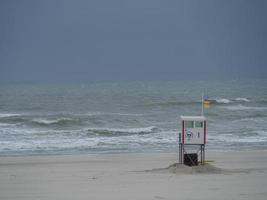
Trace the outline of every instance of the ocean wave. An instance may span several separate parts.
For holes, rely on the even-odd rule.
[[[225,107],[226,109],[234,111],[241,110],[266,110],[267,108],[267,107],[252,107],[246,106],[239,104],[237,105],[229,106]]]
[[[113,112],[115,113],[111,112],[110,113],[108,112],[88,112],[90,113],[81,114],[79,115],[86,116],[144,116],[144,114],[130,113],[117,113]]]
[[[36,118],[31,120],[26,124],[32,125],[48,127],[56,127],[54,126],[62,127],[71,126],[82,125],[84,120],[89,120],[87,119],[82,119],[79,117],[59,117],[59,118],[52,119],[54,118],[49,119],[43,118]]]
[[[147,149],[153,149],[175,146],[176,138],[170,136],[165,134],[157,137],[157,133],[155,137],[149,137],[146,135],[129,135],[121,137],[93,137],[95,138],[83,137],[79,138],[75,137],[60,137],[56,136],[47,138],[37,137],[34,140],[25,138],[18,140],[14,142],[8,141],[0,141],[0,153],[17,153],[21,154],[25,153],[27,154],[31,153],[35,154],[44,153],[61,153],[59,152],[67,153],[68,151],[73,152],[116,152],[114,151],[123,152],[130,152],[143,151],[145,147]]]
[[[228,144],[233,143],[238,146],[239,143],[254,143],[263,142],[267,142],[267,137],[262,136],[260,137],[258,133],[253,133],[255,134],[251,134],[251,136],[245,136],[247,137],[243,136],[244,137],[238,136],[228,137],[222,138],[218,138],[218,137],[215,139],[216,141],[221,143],[222,144]],[[209,138],[208,141],[209,143]]]
[[[45,125],[43,126],[50,125],[64,125],[76,123],[76,122],[80,120],[77,119],[69,118],[60,118],[56,119],[34,119],[30,122],[32,122],[39,125]]]
[[[160,130],[156,127],[152,126],[151,127],[137,128],[127,128],[123,129],[109,128],[91,128],[87,129],[88,133],[89,136],[93,134],[99,136],[118,136],[129,135],[133,135],[137,134],[139,135],[152,133]]]
[[[201,101],[168,101],[164,102],[158,102],[146,103],[139,105],[136,106],[147,107],[166,107],[179,106],[194,105],[201,104]]]
[[[21,116],[21,114],[11,113],[0,113],[0,118],[4,118],[15,117]]]
[[[263,142],[267,142],[267,131],[265,130],[253,130],[249,131],[233,132],[221,132],[221,134],[220,135],[216,134],[209,134],[208,141],[208,143],[218,142],[222,144],[233,143],[237,143],[235,144],[242,143],[252,143]]]
[[[250,102],[250,100],[246,98],[235,98],[235,101],[241,101],[246,102]]]
[[[251,101],[247,98],[240,97],[233,99],[221,98],[217,98],[211,99],[211,102],[219,104],[228,104],[238,102],[249,102]]]
[[[25,123],[29,121],[29,118],[25,116],[21,115],[17,115],[15,114],[13,115],[9,114],[11,115],[7,115],[4,117],[0,118],[0,122],[2,123],[11,124],[9,125],[14,124],[12,125],[17,124]]]
[[[195,100],[190,100],[186,101],[175,101],[157,102],[145,103],[138,106],[153,107],[157,106],[162,107],[167,107],[178,106],[197,105],[201,103],[201,101]],[[212,98],[208,100],[213,104],[233,104],[239,102],[249,102],[251,101],[247,98],[239,97],[234,99],[230,99],[217,97],[218,98]]]
[[[267,104],[267,100],[263,99],[264,100],[257,100],[256,103],[257,103],[265,105]]]
[[[231,100],[224,98],[216,98],[210,101],[213,101],[220,104],[227,104],[231,103]]]
[[[6,127],[10,127],[17,126],[15,124],[1,123],[0,121],[0,127],[3,127],[1,128]]]
[[[233,122],[239,123],[240,122],[250,122],[261,123],[265,123],[267,119],[267,116],[265,115],[256,115],[252,117],[248,117],[234,120]]]
[[[15,124],[34,125],[42,126],[59,125],[72,125],[78,122],[80,120],[76,118],[66,118],[50,119],[40,118],[36,118],[32,116],[13,115],[9,115],[8,117],[2,118],[1,117],[1,122],[8,124]]]
[[[58,114],[54,115],[54,114],[49,115],[45,114],[43,116],[39,115],[10,115],[12,114],[6,115],[2,115],[6,117],[4,117],[0,118],[0,122],[2,123],[11,124],[20,124],[28,126],[44,126],[42,127],[48,126],[46,127],[52,126],[50,127],[60,126],[64,127],[65,126],[69,126],[82,125],[80,126],[91,124],[98,125],[107,122],[112,119],[123,119],[123,116],[132,116],[136,117],[143,116],[143,114],[135,114],[113,113],[105,113],[107,114],[102,113],[101,115],[95,114],[97,115],[90,113],[92,114],[63,114],[65,115]],[[109,117],[109,115],[114,115],[114,117]]]

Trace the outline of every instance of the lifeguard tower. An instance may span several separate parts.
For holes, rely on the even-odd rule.
[[[182,130],[182,131],[179,135],[179,163],[181,164],[185,164],[190,166],[194,165],[198,165],[198,156],[200,152],[200,162],[203,166],[204,165],[205,159],[205,155],[206,133],[206,123],[207,125],[206,118],[203,116],[181,116]],[[186,151],[188,146],[193,146],[198,147],[196,153],[189,153]]]

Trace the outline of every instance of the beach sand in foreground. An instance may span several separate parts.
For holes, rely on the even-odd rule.
[[[111,200],[128,199],[176,199],[206,199],[255,199],[267,199],[267,151],[250,151],[248,152],[207,152],[206,159],[211,161],[203,168],[190,168],[172,164],[176,163],[178,159],[178,153],[150,153],[128,154],[80,155],[52,156],[0,157],[0,199],[25,199],[29,200],[46,199],[107,199]]]

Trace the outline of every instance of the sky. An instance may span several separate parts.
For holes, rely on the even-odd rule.
[[[0,0],[0,83],[70,82],[114,80],[163,80],[250,79],[267,78],[267,1],[262,0],[133,0],[12,0]]]

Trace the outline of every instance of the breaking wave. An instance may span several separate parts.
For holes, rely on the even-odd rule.
[[[199,105],[201,102],[201,100],[190,100],[186,101],[180,100],[182,101],[176,100],[178,101],[171,101],[153,102],[146,103],[136,106],[147,107],[164,107],[181,106],[186,106]],[[212,104],[232,104],[244,102],[245,103],[251,101],[247,98],[241,97],[231,99],[218,97],[217,98],[213,98],[209,99]]]
[[[208,139],[209,140],[215,140],[218,142],[225,143],[229,145],[232,143],[236,144],[239,143],[249,143],[266,142],[267,140],[267,132],[263,130],[255,130],[253,131],[248,133],[248,132],[238,134],[232,133],[234,134],[221,134],[219,137],[218,135],[214,136],[210,135]]]
[[[74,117],[73,118],[61,117],[53,119],[40,118],[32,116],[14,115],[5,115],[4,117],[0,118],[0,119],[2,123],[10,124],[22,124],[26,125],[45,126],[52,126],[59,125],[57,126],[72,125],[78,124],[81,122],[80,118]]]
[[[246,102],[250,102],[250,100],[246,98],[236,98],[235,101],[241,101]]]
[[[231,99],[223,98],[217,98],[210,100],[213,102],[220,104],[226,104],[238,102],[249,102],[251,101],[247,98],[240,97],[240,98]]]
[[[103,128],[91,128],[87,129],[88,133],[88,136],[94,135],[101,136],[115,136],[132,135],[140,135],[152,133],[159,131],[160,131],[157,127],[151,126],[152,127],[136,128],[127,128],[123,129]]]
[[[0,113],[0,118],[4,118],[15,117],[21,116],[21,114],[11,113]]]
[[[86,116],[136,116],[136,117],[140,116],[144,116],[145,114],[128,113],[110,113],[106,112],[108,113],[104,112],[93,112],[84,114]]]
[[[44,125],[42,126],[51,125],[62,125],[73,124],[79,122],[79,119],[71,118],[59,118],[54,120],[44,119],[35,119],[30,122],[37,124],[38,125]]]
[[[180,106],[193,105],[197,105],[201,103],[201,101],[164,101],[166,102],[162,101],[164,102],[156,102],[146,103],[139,105],[136,106],[141,107],[167,107]]]
[[[226,104],[231,103],[231,100],[224,98],[216,98],[213,100],[217,103]]]
[[[234,111],[239,110],[267,110],[267,107],[252,107],[246,106],[239,104],[237,105],[229,106],[225,107],[226,109]]]

